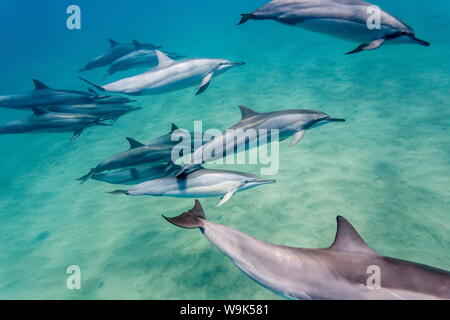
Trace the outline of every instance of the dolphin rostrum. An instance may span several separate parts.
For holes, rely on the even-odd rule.
[[[238,231],[206,220],[205,214],[198,199],[194,208],[174,218],[165,218],[174,225],[190,229],[199,228],[205,237],[229,258],[244,273],[261,285],[288,299],[309,299],[392,300],[403,299],[407,300],[418,299],[450,299],[450,272],[433,268],[425,265],[379,255],[367,245],[352,225],[343,217],[337,217],[337,233],[334,243],[327,249],[307,249],[275,245],[258,239]]]
[[[217,76],[234,67],[243,65],[243,62],[236,63],[221,59],[190,59],[175,61],[159,50],[155,50],[158,60],[158,66],[144,73],[116,81],[106,85],[102,86],[95,84],[80,77],[80,79],[92,85],[101,91],[107,92],[128,94],[129,95],[153,95],[165,93],[199,85],[197,95],[205,91],[208,87],[213,76]]]
[[[141,183],[128,190],[119,190],[111,192],[113,194],[124,194],[130,196],[161,196],[181,198],[192,198],[221,197],[220,206],[229,201],[235,193],[253,188],[262,185],[275,183],[275,180],[263,180],[257,176],[241,172],[220,170],[212,170],[200,168],[196,171],[190,173],[179,177],[170,176],[154,180]]]
[[[300,109],[277,111],[266,113],[259,113],[248,107],[244,106],[240,106],[241,116],[241,120],[236,124],[227,130],[221,135],[216,137],[210,142],[197,149],[191,156],[190,163],[184,166],[181,173],[202,164],[217,160],[223,157],[232,155],[237,150],[245,150],[270,141],[272,130],[278,130],[279,140],[281,141],[293,136],[291,146],[293,146],[303,139],[306,131],[318,126],[328,123],[335,122],[344,122],[344,119],[333,118],[323,112]],[[266,134],[270,136],[267,139],[261,140],[261,134]],[[245,134],[250,131],[256,133],[253,135]],[[223,153],[214,152],[221,149]]]
[[[169,145],[146,145],[131,138],[126,138],[130,146],[129,150],[120,153],[100,163],[87,174],[79,179],[77,179],[83,183],[90,179],[95,174],[118,169],[131,168],[138,166],[146,165],[147,166],[161,164],[166,164],[171,160],[173,146]]]
[[[150,49],[152,50],[160,48],[151,44],[147,44],[141,43],[135,40],[130,43],[120,43],[111,39],[108,39],[110,46],[109,50],[100,55],[91,61],[83,68],[78,72],[82,72],[97,68],[106,66],[112,63],[118,59],[134,51],[144,49]]]
[[[275,0],[268,3],[251,14],[242,14],[242,18],[239,24],[243,24],[249,20],[274,20],[290,26],[300,27],[308,30],[360,43],[358,47],[347,54],[352,54],[366,50],[371,50],[379,48],[385,43],[409,43],[430,46],[428,42],[417,38],[413,29],[389,13],[370,3],[359,0]],[[370,23],[372,15],[379,15],[380,23],[374,26]]]
[[[88,104],[97,102],[103,99],[109,98],[109,96],[101,96],[97,93],[93,91],[84,92],[80,91],[60,89],[54,89],[50,88],[38,80],[34,79],[35,90],[21,94],[16,94],[4,96],[0,96],[0,108],[21,109],[25,109],[35,107],[40,107],[52,105],[75,104]]]
[[[112,75],[117,72],[121,71],[125,71],[136,68],[150,68],[155,67],[158,63],[157,56],[155,50],[142,49],[130,53],[120,58],[115,61],[110,65],[106,74],[105,78]],[[176,60],[186,57],[175,53],[165,52],[168,57],[172,59]]]
[[[49,113],[43,110],[37,108],[33,108],[33,115],[24,118],[19,120],[10,122],[0,126],[0,134],[36,133],[45,132],[74,132],[72,140],[74,140],[80,136],[84,129],[91,126],[110,126],[102,122],[102,119],[95,116],[83,114]]]

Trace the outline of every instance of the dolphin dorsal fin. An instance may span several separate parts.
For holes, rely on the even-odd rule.
[[[157,68],[163,68],[168,66],[175,62],[164,53],[159,50],[155,50],[158,60],[159,63],[158,64]]]
[[[114,47],[120,43],[116,41],[111,39],[108,39],[108,40],[110,44],[111,48]]]
[[[242,105],[239,106],[241,113],[241,120],[251,117],[258,114],[259,113],[255,111],[249,107]]]
[[[369,247],[349,221],[339,215],[337,218],[337,232],[336,237],[334,242],[329,249],[335,251],[339,251],[356,253],[363,254],[377,255],[377,253]]]
[[[33,110],[34,115],[42,115],[47,113],[47,112],[41,109],[33,107],[31,107],[32,112]]]
[[[138,148],[141,147],[146,146],[142,143],[141,143],[134,139],[129,137],[126,138],[130,145],[130,149]]]
[[[136,40],[132,40],[133,43],[136,49],[140,50],[144,48],[142,44]]]
[[[88,88],[88,92],[91,94],[95,94],[96,96],[97,92],[91,88]]]
[[[33,82],[36,90],[42,90],[49,89],[49,87],[41,82],[41,81],[34,79],[33,78]]]
[[[173,122],[171,125],[171,133],[172,133],[180,128],[175,124]]]

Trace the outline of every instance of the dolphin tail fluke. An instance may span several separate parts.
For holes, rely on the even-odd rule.
[[[107,91],[101,86],[94,83],[83,78],[79,76],[79,79],[93,86],[98,90],[102,92],[103,92]]]
[[[254,18],[254,14],[252,13],[250,14],[241,14],[242,17],[241,18],[240,22],[237,24],[240,25],[246,23],[247,21],[252,19]]]
[[[170,218],[163,216],[167,221],[177,226],[182,228],[189,229],[202,228],[206,219],[202,206],[199,200],[196,200],[194,208],[176,217]]]
[[[83,184],[91,178],[92,178],[92,177],[95,173],[96,169],[94,168],[93,168],[87,173],[89,174],[87,174],[82,177],[76,180],[80,181],[80,184]]]

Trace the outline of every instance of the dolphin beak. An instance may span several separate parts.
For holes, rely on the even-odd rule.
[[[259,179],[258,184],[272,184],[276,183],[276,180],[260,180]]]
[[[331,122],[346,122],[346,119],[336,118],[330,118],[332,117],[324,119],[324,121]]]
[[[231,65],[229,66],[234,66],[232,67],[237,66],[241,66],[247,64],[244,62],[233,62],[229,64]]]
[[[414,35],[413,35],[411,36],[410,36],[412,40],[416,42],[417,44],[428,47],[429,45],[430,47],[430,43],[426,41],[422,40],[418,38]]]

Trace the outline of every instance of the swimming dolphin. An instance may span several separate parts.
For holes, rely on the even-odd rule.
[[[174,218],[164,218],[175,225],[187,229],[199,228],[206,238],[229,258],[241,271],[261,285],[288,299],[349,299],[353,300],[440,299],[450,299],[450,272],[403,260],[381,256],[369,247],[350,223],[343,217],[337,217],[337,233],[333,245],[325,249],[309,249],[281,246],[265,242],[233,229],[210,222],[206,218],[200,202],[197,200],[193,209]],[[377,268],[379,272],[379,289],[369,278]]]
[[[239,24],[243,24],[249,20],[274,20],[287,25],[303,28],[312,31],[356,42],[361,44],[356,48],[346,54],[352,54],[366,50],[371,50],[379,48],[385,43],[407,43],[418,44],[424,46],[430,46],[428,42],[417,38],[413,29],[387,12],[367,2],[358,0],[276,0],[270,2],[252,13],[248,14],[242,14],[242,18]],[[380,13],[381,23],[379,28],[373,27],[369,23],[372,15],[376,14],[377,10],[381,10]]]
[[[143,49],[143,48],[152,50],[160,48],[151,44],[147,44],[141,43],[135,40],[130,43],[126,43],[122,44],[118,42],[111,39],[108,39],[110,46],[109,50],[100,55],[91,61],[83,68],[78,71],[82,72],[97,68],[106,66],[112,63],[118,59],[134,51]]]
[[[235,193],[253,188],[262,185],[275,183],[275,180],[263,180],[254,175],[240,172],[220,170],[201,169],[182,176],[176,177],[170,176],[142,183],[128,190],[117,190],[110,193],[115,194],[124,194],[130,196],[163,196],[180,198],[215,197],[221,197],[220,206],[229,201]]]
[[[137,51],[132,52],[118,59],[111,64],[104,78],[112,75],[117,72],[129,70],[135,68],[152,68],[158,65],[158,61],[155,50],[142,49]],[[184,56],[174,53],[164,52],[168,57],[175,60],[183,58]]]
[[[327,123],[338,122],[344,122],[344,119],[333,118],[323,112],[299,109],[278,111],[266,113],[259,113],[248,107],[244,106],[240,106],[241,116],[241,120],[236,124],[227,130],[221,135],[216,137],[210,142],[197,149],[191,156],[190,163],[184,166],[180,173],[190,170],[201,164],[210,162],[232,154],[239,150],[245,150],[271,141],[272,130],[278,130],[279,140],[282,141],[293,135],[291,146],[295,145],[302,140],[305,135],[306,131]],[[270,135],[265,141],[261,141],[260,137],[262,133]],[[250,131],[254,132],[254,135],[245,135]],[[214,151],[223,150],[222,154]],[[227,143],[231,141],[235,143]]]
[[[43,132],[73,132],[72,140],[77,139],[86,128],[92,126],[109,126],[104,124],[100,118],[91,115],[79,114],[53,113],[49,113],[43,110],[37,108],[33,108],[33,115],[24,118],[17,121],[13,121],[3,125],[0,125],[0,134],[38,133]]]
[[[199,85],[197,95],[205,91],[208,87],[213,76],[217,76],[234,67],[243,65],[243,62],[236,63],[221,59],[189,59],[177,61],[170,59],[167,55],[156,49],[156,53],[158,60],[158,66],[144,73],[113,82],[109,84],[102,86],[93,83],[80,77],[80,79],[92,85],[101,91],[106,92],[121,93],[131,95],[153,95],[165,93]]]
[[[170,172],[165,170],[166,166],[164,165],[156,165],[158,166],[135,168],[129,168],[95,174],[91,178],[94,180],[105,182],[110,184],[133,185],[148,181],[165,177],[172,174],[181,169],[175,165]]]
[[[41,109],[51,112],[64,113],[68,113],[85,114],[92,115],[105,120],[113,120],[114,122],[119,118],[124,115],[131,112],[142,109],[143,108],[138,107],[134,107],[126,105],[109,105],[87,104],[85,105],[60,105],[44,107]]]
[[[34,79],[33,82],[35,86],[35,90],[21,94],[16,94],[4,96],[0,96],[0,108],[21,109],[25,109],[33,107],[39,107],[52,105],[73,104],[88,104],[100,101],[103,99],[109,98],[109,96],[102,96],[97,93],[92,91],[88,92],[60,89],[54,89],[50,88],[38,80]]]
[[[130,146],[129,150],[120,153],[100,163],[87,174],[79,179],[77,179],[83,183],[90,179],[95,174],[118,169],[133,168],[138,166],[147,165],[167,164],[171,160],[173,146],[169,145],[145,145],[131,138],[126,138]]]

